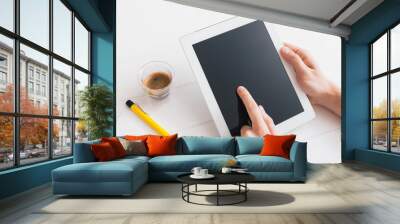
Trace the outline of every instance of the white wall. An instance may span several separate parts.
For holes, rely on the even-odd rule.
[[[153,133],[150,129],[133,114],[129,110],[125,104],[126,99],[130,99],[137,103],[171,133],[179,133],[179,135],[197,135],[214,136],[218,134],[201,93],[179,43],[179,38],[186,34],[211,25],[231,17],[230,15],[194,8],[160,0],[117,0],[117,75],[116,79],[117,99],[117,135]],[[299,140],[308,141],[308,161],[318,163],[335,163],[341,161],[340,119],[324,109],[315,107],[317,118],[295,131]],[[340,85],[341,69],[341,45],[340,38],[324,34],[282,26],[277,26],[276,30],[282,40],[298,45],[310,51],[314,55],[320,66],[331,80]],[[175,69],[175,77],[173,82],[170,96],[161,101],[152,99],[144,95],[138,81],[138,69],[145,63],[154,60],[167,61]]]

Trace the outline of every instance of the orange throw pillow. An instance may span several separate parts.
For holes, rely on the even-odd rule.
[[[93,144],[91,145],[91,149],[96,159],[96,160],[101,162],[113,160],[117,158],[117,157],[113,148],[111,144],[107,142],[103,142],[98,144]]]
[[[131,135],[128,135],[124,136],[125,139],[131,141],[137,141],[139,140],[144,142],[145,144],[147,139],[150,136],[155,136],[153,135],[145,135],[135,136]]]
[[[176,155],[176,150],[177,134],[173,134],[175,135],[165,136],[148,136],[146,141],[148,149],[148,156],[152,157],[166,155]]]
[[[265,156],[278,156],[283,157],[287,159],[290,159],[290,149],[294,141],[295,141],[296,135],[290,135],[280,136],[268,135],[268,134],[264,136],[264,144],[262,149],[261,150],[260,155]]]
[[[103,137],[101,140],[101,142],[108,142],[112,147],[114,151],[117,158],[125,157],[126,155],[126,151],[123,146],[120,142],[118,138],[114,137]]]

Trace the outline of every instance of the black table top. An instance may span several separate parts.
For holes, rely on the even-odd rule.
[[[246,173],[245,174],[241,173],[229,173],[225,174],[219,173],[212,173],[215,177],[211,179],[194,179],[189,176],[193,173],[190,173],[186,174],[178,175],[177,180],[183,183],[190,184],[227,184],[246,183],[251,182],[255,180],[255,178],[253,175]]]

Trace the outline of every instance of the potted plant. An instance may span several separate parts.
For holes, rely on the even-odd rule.
[[[82,91],[80,93],[79,104],[81,111],[81,121],[78,122],[80,130],[83,126],[87,128],[87,135],[90,140],[96,139],[110,135],[109,129],[112,127],[112,123],[113,95],[109,88],[104,85],[100,84],[96,84],[87,87]]]

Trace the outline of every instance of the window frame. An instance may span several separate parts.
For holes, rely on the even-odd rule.
[[[400,152],[396,152],[392,151],[392,121],[400,121],[400,117],[392,117],[392,102],[391,95],[392,89],[391,82],[392,76],[400,72],[400,67],[395,68],[391,69],[391,56],[392,58],[391,50],[392,52],[391,43],[391,32],[395,27],[400,26],[400,21],[398,21],[392,25],[370,42],[368,46],[369,46],[369,97],[370,101],[369,102],[369,142],[370,150],[383,152],[395,154],[400,154]],[[387,95],[387,103],[386,107],[387,113],[385,118],[373,118],[373,81],[379,78],[384,78],[382,77],[386,77]],[[387,36],[387,53],[387,64],[386,71],[382,73],[374,75],[373,72],[373,44],[386,34]],[[387,130],[386,131],[387,138],[386,139],[386,150],[381,150],[374,148],[374,143],[373,122],[377,121],[386,121]]]
[[[75,69],[79,70],[87,75],[89,81],[88,86],[92,86],[91,59],[91,41],[92,31],[82,19],[65,0],[59,0],[63,5],[71,11],[71,16],[70,20],[71,24],[71,58],[68,59],[54,52],[53,35],[53,24],[54,19],[53,14],[53,0],[48,0],[49,4],[49,45],[48,49],[27,39],[20,35],[20,0],[14,0],[13,3],[14,16],[13,21],[14,30],[12,31],[0,26],[0,35],[13,39],[13,63],[10,75],[12,75],[14,80],[13,112],[4,112],[0,111],[0,116],[9,117],[13,118],[13,166],[0,168],[0,172],[3,171],[45,162],[51,160],[56,160],[72,156],[74,152],[75,134],[76,121],[80,118],[75,116],[75,108],[71,107],[71,116],[59,116],[53,115],[53,74],[54,76],[53,60],[57,60],[71,67],[71,83],[75,83]],[[48,98],[48,113],[45,115],[21,113],[20,108],[20,45],[22,44],[48,56],[49,60],[48,65],[48,84],[46,89]],[[47,119],[48,125],[47,147],[48,153],[47,157],[40,161],[25,164],[21,164],[20,153],[20,119],[25,117],[30,118],[43,118]],[[53,155],[54,150],[53,141],[53,123],[58,120],[62,120],[71,121],[71,153],[67,155],[57,156]],[[83,25],[88,32],[88,70],[75,63],[75,18]],[[71,105],[75,105],[75,85],[72,85],[71,90],[72,94]],[[36,83],[36,70],[33,70],[33,82]],[[30,80],[30,74],[26,73],[27,81]],[[38,82],[41,83],[40,76]]]

